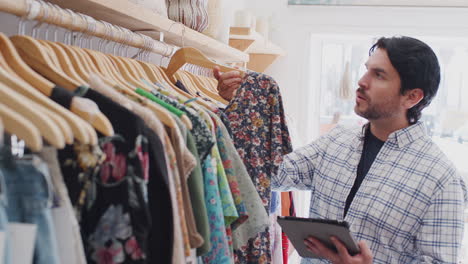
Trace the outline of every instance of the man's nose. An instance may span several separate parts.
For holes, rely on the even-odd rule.
[[[367,89],[368,87],[368,82],[367,73],[366,73],[359,79],[358,84],[358,86],[364,89]]]

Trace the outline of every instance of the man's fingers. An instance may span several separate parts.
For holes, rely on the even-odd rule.
[[[372,258],[372,253],[370,249],[366,243],[364,242],[366,241],[360,241],[358,244],[359,247],[361,252],[360,253],[365,259],[371,261],[373,257]]]
[[[218,79],[219,82],[223,81],[233,78],[239,78],[241,77],[239,72],[235,71],[229,71],[231,72],[227,72],[222,74],[221,73]]]
[[[223,81],[223,84],[227,86],[231,86],[235,84],[241,84],[242,80],[241,78],[230,78],[232,79],[227,79]]]
[[[318,240],[312,237],[309,237],[307,240],[313,244],[316,249],[318,253],[315,253],[320,256],[328,259],[332,261],[332,262],[336,262],[339,258],[337,254],[333,251],[327,247],[322,243]]]
[[[337,249],[338,253],[342,260],[349,260],[351,257],[346,247],[340,240],[335,237],[331,237],[330,239]]]
[[[340,240],[335,237],[331,237],[330,239],[337,249],[339,254],[342,255],[349,255],[348,251],[346,247]]]
[[[306,246],[309,251],[313,252],[313,253],[318,255],[319,252],[318,252],[316,247],[313,245],[315,244],[313,244],[307,240],[304,240],[304,242]]]

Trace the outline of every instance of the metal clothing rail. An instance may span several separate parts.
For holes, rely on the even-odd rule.
[[[173,54],[175,47],[166,43],[155,40],[142,34],[135,33],[127,29],[113,25],[109,23],[95,19],[86,15],[74,12],[68,9],[64,9],[52,4],[33,0],[0,0],[0,11],[13,14],[17,16],[31,20],[35,20],[58,26],[64,28],[77,32],[82,32],[93,36],[123,44],[147,51],[162,55],[167,57]]]

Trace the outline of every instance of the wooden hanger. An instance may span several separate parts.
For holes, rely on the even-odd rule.
[[[168,111],[161,106],[156,104],[152,102],[148,99],[143,97],[135,92],[134,90],[122,87],[118,86],[120,87],[117,87],[119,92],[126,95],[132,100],[141,104],[151,110],[163,124],[170,128],[176,128],[177,124],[173,118],[168,112]],[[102,80],[98,78],[95,82],[102,82]]]
[[[54,82],[68,90],[73,91],[77,89],[80,85],[80,84],[60,71],[60,70],[53,66],[53,64],[48,58],[38,41],[28,36],[14,36],[10,38],[23,60],[35,70]],[[78,115],[87,121],[88,121],[100,132],[107,136],[112,136],[114,133],[112,126],[108,119],[99,111],[91,115],[87,112],[76,108],[71,110]]]
[[[52,82],[44,78],[31,69],[22,59],[11,41],[2,34],[0,34],[0,49],[10,65],[18,75],[40,91],[43,95],[50,96],[55,86]],[[29,97],[33,97],[49,109],[57,113],[66,120],[76,138],[81,142],[86,144],[90,144],[90,137],[97,137],[96,132],[95,131],[90,134],[90,126],[71,113],[66,109],[47,98],[41,97],[41,93],[34,92],[34,89],[26,89],[21,92]],[[67,140],[67,143],[72,143],[72,140]],[[79,115],[81,113],[75,113]]]
[[[135,79],[144,84],[144,86],[148,87],[147,91],[151,92],[153,84],[150,82],[142,69],[138,70],[139,65],[138,64],[136,65],[132,63],[130,59],[125,60],[124,58],[120,58],[115,56],[112,56],[114,59],[119,60],[122,62],[123,66],[126,66],[128,71]],[[182,114],[184,115],[179,116],[180,120],[184,123],[186,127],[190,130],[194,127],[191,121],[186,114]],[[148,84],[145,83],[140,80],[142,79],[147,80]],[[165,108],[164,105],[163,108]]]
[[[212,69],[216,66],[218,66],[222,72],[235,71],[241,72],[241,76],[245,73],[238,69],[233,68],[218,64],[214,62],[206,56],[200,51],[194,48],[190,47],[186,47],[180,49],[174,53],[165,71],[167,75],[174,84],[176,81],[174,75],[181,67],[187,63],[200,66],[205,68]]]
[[[3,104],[0,103],[0,117],[2,121],[4,128],[7,133],[16,135],[20,139],[24,140],[26,146],[34,152],[38,152],[43,148],[43,144],[40,132],[36,126],[29,120]]]
[[[195,97],[191,95],[182,90],[173,84],[172,82],[166,74],[162,67],[154,65],[155,64],[149,64],[154,70],[156,72],[160,74],[164,80],[167,85],[169,85],[172,90],[178,93],[185,101]],[[212,106],[202,98],[197,98],[196,103],[199,104],[208,109],[212,109]]]
[[[135,61],[142,66],[142,68],[145,72],[148,77],[148,81],[149,80],[153,83],[163,82],[164,80],[162,77],[157,75],[154,70],[150,67],[148,63],[141,61],[137,61],[139,60]]]
[[[212,92],[218,94],[217,89],[217,81],[218,80],[212,79],[216,81],[216,86],[215,83],[211,81],[209,77],[193,74],[193,77],[197,79],[204,84],[205,88],[206,88]]]
[[[46,97],[41,94],[18,76],[13,72],[7,64],[0,67],[0,81],[9,87],[13,88],[17,92],[25,96],[34,101],[43,107],[44,107],[41,111],[48,116],[57,124],[65,138],[66,143],[69,144],[73,143],[73,133],[70,126],[68,124],[59,114],[52,110],[47,107],[47,103],[53,103],[50,99],[46,99]],[[0,58],[3,58],[3,55],[0,55]],[[42,100],[38,99],[37,97],[44,99]],[[28,95],[28,91],[30,92]]]
[[[82,49],[92,58],[93,62],[100,65],[99,67],[109,75],[107,76],[112,76],[114,79],[121,80],[121,76],[118,71],[113,64],[106,59],[104,54],[94,51],[86,49]],[[162,107],[151,102],[152,103],[145,104],[165,125],[171,128],[177,127],[177,125],[170,114],[164,109]],[[125,94],[136,101],[141,103],[149,100],[145,98],[134,92],[135,88],[128,85],[124,79],[123,84],[119,86],[119,92]]]
[[[62,49],[67,55],[69,57],[73,67],[82,80],[86,80],[87,83],[89,79],[89,72],[91,72],[89,66],[85,60],[83,60],[81,56],[73,49],[69,46],[59,42],[57,42],[53,43],[61,47]]]
[[[200,91],[207,96],[212,99],[222,103],[226,105],[229,103],[218,94],[213,92],[207,88],[205,87],[207,86],[202,80],[197,78],[197,76],[187,71],[178,71],[182,74],[184,74],[189,77],[198,89]]]
[[[92,60],[86,52],[81,49],[77,47],[70,46],[57,42],[56,44],[61,46],[71,59],[71,61],[78,74],[85,80],[89,80],[89,74],[92,73],[96,74],[100,78],[107,84],[112,87],[116,86],[118,84],[106,76],[102,75],[100,71],[97,69]]]
[[[71,57],[70,58],[66,52],[65,52],[61,46],[49,41],[40,40],[40,41],[44,46],[48,46],[56,56],[57,57],[62,70],[63,70],[65,74],[69,76],[76,81],[82,85],[84,85],[89,86],[85,80],[81,78],[81,76],[75,70],[75,68],[71,61],[71,60],[76,58]]]
[[[65,138],[60,129],[50,118],[41,111],[42,107],[26,97],[16,92],[12,89],[3,84],[0,84],[0,102],[8,107],[15,109],[15,111],[23,116],[32,122],[39,130],[42,136],[47,140],[49,144],[59,149],[65,148]]]
[[[125,88],[131,90],[135,89],[132,87],[124,80],[123,79],[118,70],[114,68],[114,65],[105,59],[105,55],[102,54],[96,51],[86,49],[82,49],[89,57],[92,61],[94,65],[98,70],[99,73],[117,83],[120,87]]]
[[[118,60],[125,66],[127,70],[137,81],[142,81],[139,79],[143,78],[140,76],[144,76],[142,74],[132,62],[130,62],[130,59],[112,55],[108,54],[107,56],[111,57],[113,59]]]
[[[8,37],[2,33],[0,33],[0,50],[5,58],[9,66],[23,79],[29,83],[34,85],[34,87],[38,89],[47,96],[50,96],[55,85],[51,82],[38,74],[34,71],[22,60],[17,51],[13,45]]]
[[[106,57],[117,67],[122,76],[127,82],[136,87],[143,89],[147,91],[151,91],[151,88],[139,80],[134,77],[129,71],[124,63],[112,55],[107,55]]]
[[[197,89],[196,89],[194,84],[192,84],[191,80],[188,80],[185,75],[179,73],[181,72],[179,71],[175,73],[174,74],[175,79],[176,79],[182,82],[187,91],[194,97],[199,97],[199,96],[197,93]],[[202,93],[198,93],[201,95],[203,95]]]
[[[10,39],[13,44],[23,60],[32,68],[39,73],[55,83],[70,91],[74,91],[80,84],[74,80],[64,74],[60,70],[53,66],[54,64],[48,57],[41,45],[38,41],[31,37],[22,35],[11,36]]]

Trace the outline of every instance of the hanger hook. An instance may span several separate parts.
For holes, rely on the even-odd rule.
[[[73,29],[75,25],[75,17],[73,13],[74,12],[69,9],[64,9],[70,16],[72,21],[71,22],[71,28],[65,32],[64,39],[64,43],[70,45],[72,45],[72,40],[74,31]]]
[[[60,20],[59,24],[62,25],[64,17],[62,15],[61,17],[61,12],[65,9],[62,9],[57,5],[54,4],[53,7],[57,12],[56,12],[59,22]],[[58,41],[58,27],[55,27],[53,38],[53,41],[56,42]],[[73,19],[72,22],[73,24]]]
[[[114,33],[111,27],[112,25],[109,23],[104,21],[104,22],[106,25],[108,29],[108,35],[104,36],[106,37],[105,48],[104,46],[104,51],[106,54],[106,49],[109,44],[111,43],[111,39],[115,38],[114,37]]]
[[[104,38],[101,37],[98,42],[98,45],[97,49],[98,51],[102,51],[104,43]],[[103,25],[104,27],[104,32],[106,36],[107,33],[107,28],[103,21],[98,20],[97,22]]]
[[[144,51],[141,57],[141,61],[146,60],[149,56],[151,54],[152,48],[153,43],[151,38],[143,34],[141,34],[142,37],[144,41]]]
[[[127,44],[127,37],[124,32],[122,28],[123,27],[117,26],[116,27],[119,33],[119,41],[116,46],[116,48],[114,52],[115,55],[120,56],[121,56],[121,52],[123,47],[126,42]]]
[[[146,59],[147,62],[151,62],[150,61],[151,52],[155,49],[156,45],[156,41],[153,39],[147,36],[147,37],[149,41],[149,47]]]
[[[32,13],[33,8],[33,4],[32,0],[26,0],[26,9],[27,9],[25,14],[21,16],[18,25],[18,35],[24,35],[25,33],[25,24],[27,17],[29,20],[29,17]]]
[[[50,15],[52,23],[53,24],[57,23],[57,24],[61,25],[62,23],[63,18],[59,15],[60,11],[60,9],[55,5],[51,3],[47,2],[45,3],[48,8],[50,8],[49,12],[51,12],[47,15]],[[49,40],[49,30],[51,26],[51,23],[46,23],[45,32],[45,39],[48,40]],[[55,29],[53,35],[53,40],[56,41],[57,37],[57,28],[55,25]],[[47,18],[43,19],[46,20],[47,20]]]
[[[103,48],[102,52],[105,53],[106,53],[106,50],[107,46],[110,42],[109,38],[113,36],[112,29],[110,28],[110,24],[104,21],[105,27],[106,27],[104,39]]]
[[[80,31],[79,32],[79,33],[76,38],[77,40],[76,45],[79,47],[83,47],[82,43],[84,38],[85,38],[85,34],[87,29],[85,28]],[[85,19],[83,14],[79,13],[75,13],[76,15],[86,22],[86,19]]]
[[[37,38],[38,30],[39,27],[43,24],[45,19],[48,15],[48,10],[45,6],[43,1],[38,1],[38,2],[40,5],[40,10],[43,10],[44,14],[43,15],[33,27],[32,30],[31,35],[33,38]]]
[[[126,46],[127,42],[128,44],[130,40],[129,40],[127,35],[123,28],[119,26],[116,26],[117,29],[119,33],[119,37],[120,41],[117,44],[117,46],[116,55],[120,56],[120,54],[125,44]]]
[[[88,36],[88,48],[91,49],[92,49],[92,40],[93,36],[96,32],[97,24],[97,20],[90,16],[85,15],[85,17],[88,23],[87,22],[88,27],[87,28],[89,33]]]

